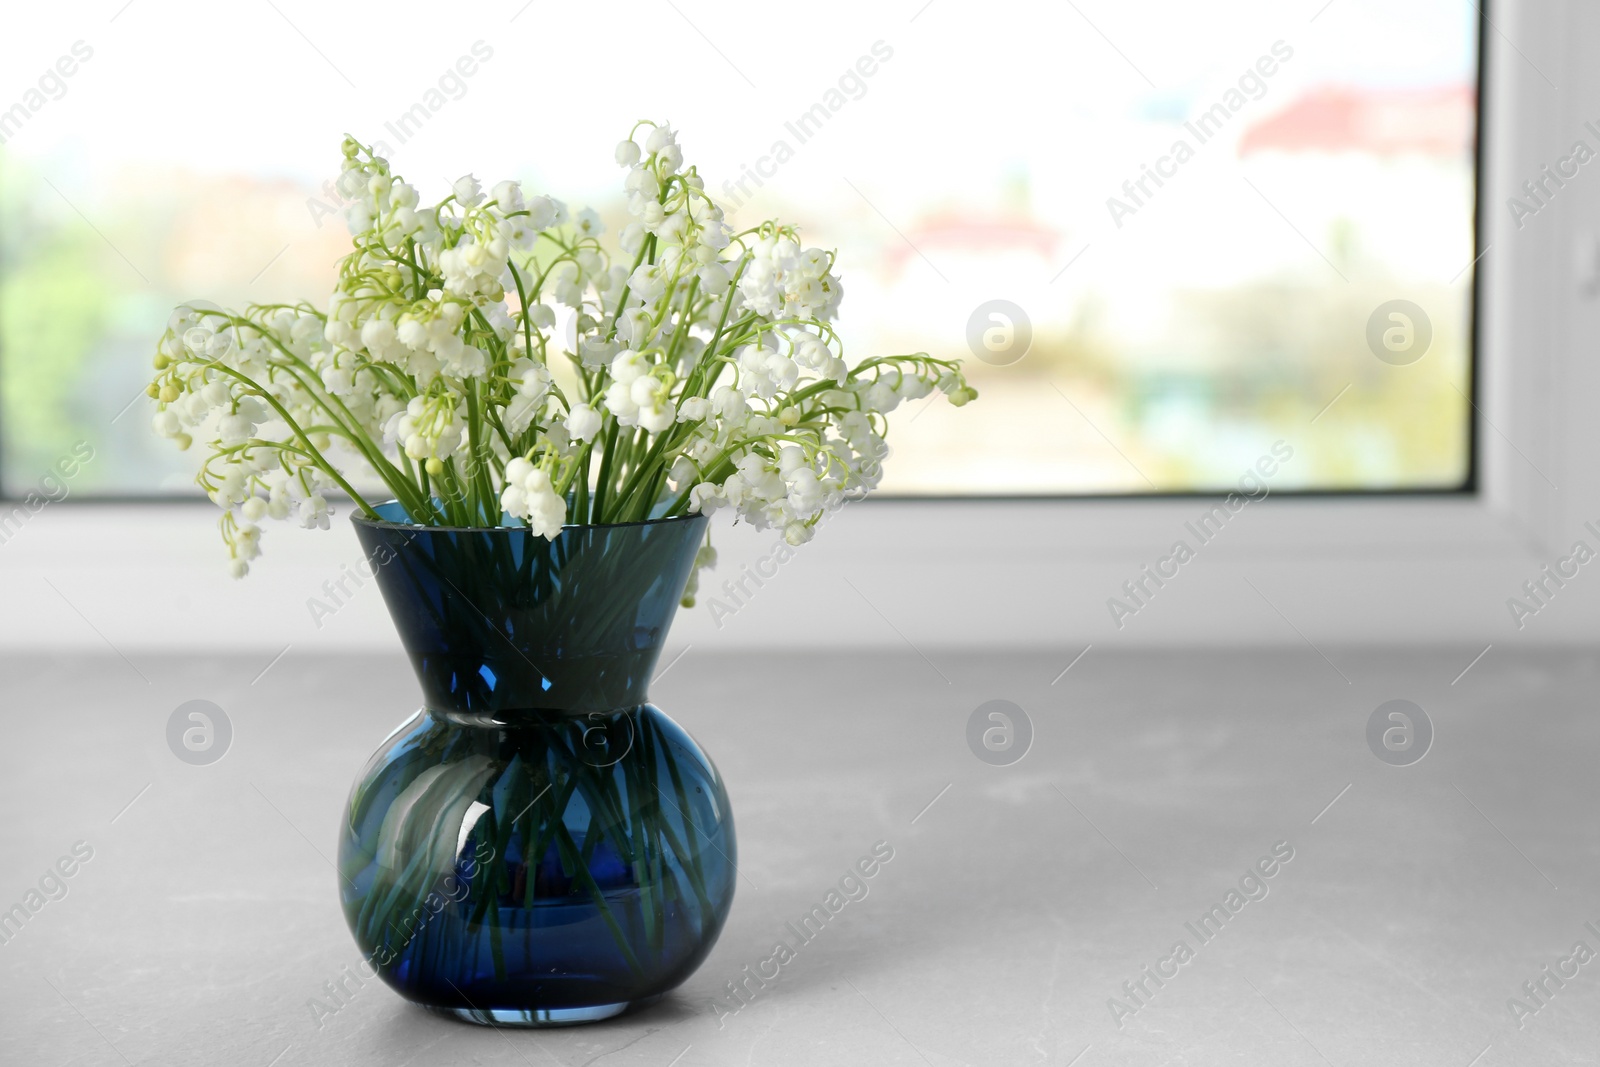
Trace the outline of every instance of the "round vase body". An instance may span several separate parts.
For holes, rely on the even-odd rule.
[[[339,860],[343,909],[369,969],[410,1000],[461,1018],[504,1025],[555,1025],[602,1019],[658,997],[684,980],[707,956],[728,914],[734,892],[736,844],[726,792],[715,767],[685,731],[647,700],[646,688],[706,525],[699,516],[611,526],[569,527],[551,541],[521,529],[429,528],[357,518],[357,530],[423,689],[423,707],[384,741],[353,788],[341,830]],[[384,519],[404,519],[394,504],[384,506]]]

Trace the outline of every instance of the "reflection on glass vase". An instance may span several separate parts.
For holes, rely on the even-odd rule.
[[[709,954],[731,906],[735,875],[734,827],[723,784],[713,764],[683,729],[647,701],[647,685],[704,532],[703,516],[614,525],[568,527],[552,542],[523,529],[454,529],[407,525],[397,505],[384,505],[381,521],[353,520],[423,690],[424,707],[392,734],[365,768],[350,795],[338,850],[344,912],[361,950],[386,983],[411,1000],[467,1020],[505,1025],[557,1025],[602,1019],[657,998],[684,980]]]

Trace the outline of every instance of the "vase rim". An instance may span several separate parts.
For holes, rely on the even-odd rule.
[[[357,510],[351,513],[351,523],[377,529],[410,530],[419,532],[490,533],[533,533],[528,526],[479,526],[433,525],[370,518]],[[615,523],[564,524],[561,531],[605,530],[632,527],[657,526],[706,518],[702,512],[682,515]],[[400,506],[400,501],[391,499],[374,506],[379,509],[393,505]]]

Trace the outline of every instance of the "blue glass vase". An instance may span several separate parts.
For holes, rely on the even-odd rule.
[[[424,706],[385,741],[352,788],[342,829],[338,857],[344,912],[368,966],[404,997],[461,1019],[504,1025],[558,1025],[603,1019],[655,999],[682,982],[708,955],[729,912],[735,883],[735,830],[724,786],[713,764],[686,732],[647,700],[647,686],[706,528],[702,515],[616,525],[569,526],[551,541],[522,528],[441,528],[410,525],[398,504],[379,507],[383,522],[357,516],[353,521],[421,686]]]

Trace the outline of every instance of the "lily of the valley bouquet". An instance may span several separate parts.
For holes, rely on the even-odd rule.
[[[755,527],[780,527],[790,544],[804,543],[828,511],[880,481],[888,411],[937,389],[958,406],[975,397],[956,364],[920,353],[847,363],[832,322],[843,294],[831,252],[802,246],[794,229],[772,222],[735,234],[666,126],[643,122],[616,149],[632,219],[616,238],[620,255],[603,247],[600,217],[506,181],[486,190],[468,175],[433,207],[370,151],[347,138],[340,182],[354,243],[325,312],[308,303],[253,305],[238,313],[196,303],[177,309],[155,355],[155,429],[185,450],[198,441],[205,453],[197,481],[225,512],[219,523],[236,576],[259,554],[260,522],[269,517],[326,529],[335,490],[376,518],[367,495],[384,491],[420,526],[526,526],[553,539],[565,525],[627,522],[732,508]]]

